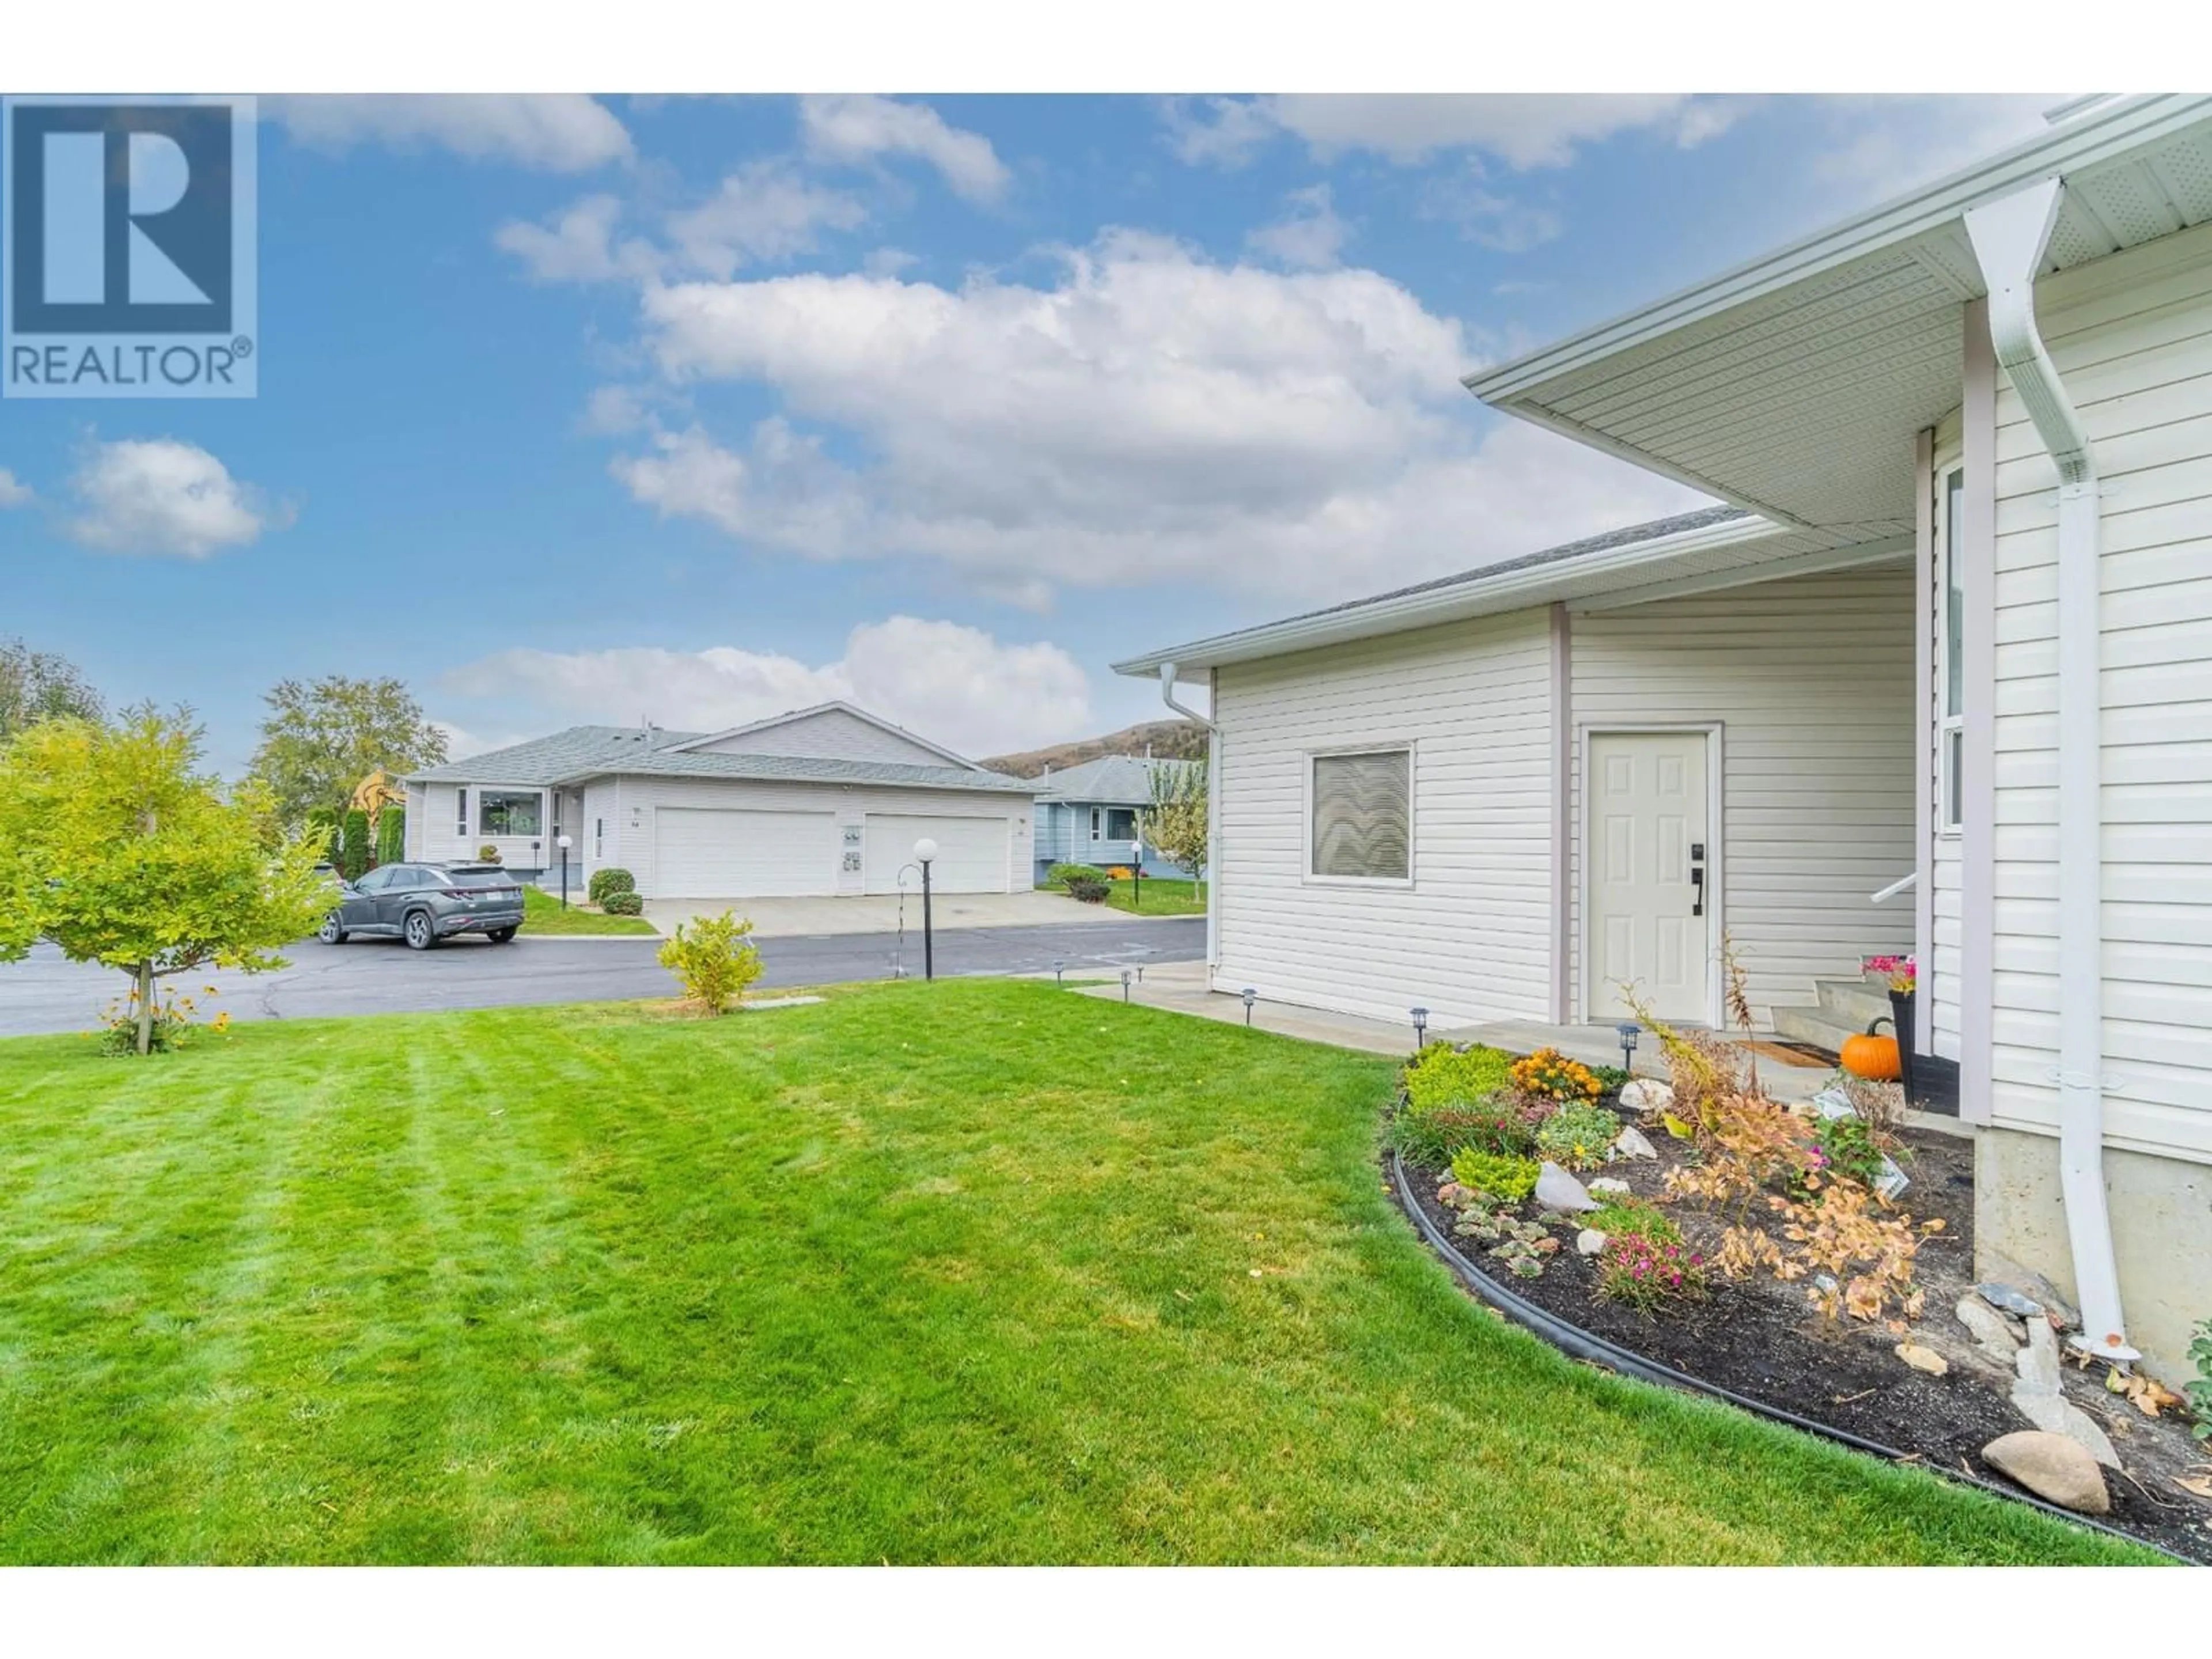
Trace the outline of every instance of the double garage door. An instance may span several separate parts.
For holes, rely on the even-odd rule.
[[[839,890],[842,840],[835,815],[830,812],[663,807],[655,811],[653,896],[676,898],[833,895]],[[937,841],[939,851],[933,869],[933,887],[942,892],[1002,892],[1009,890],[1009,822],[1006,818],[869,813],[863,831],[863,881],[867,893],[896,893],[900,867],[913,863],[913,844],[925,836]]]

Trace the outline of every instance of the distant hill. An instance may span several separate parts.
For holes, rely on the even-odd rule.
[[[988,768],[1021,779],[1035,778],[1048,766],[1058,771],[1109,755],[1144,757],[1148,751],[1156,758],[1203,758],[1207,751],[1205,728],[1182,720],[1144,722],[1102,737],[1076,740],[1055,746],[988,758],[980,763]]]

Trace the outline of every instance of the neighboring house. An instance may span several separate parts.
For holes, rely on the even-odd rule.
[[[1218,836],[1209,948],[1217,987],[1391,1018],[1426,1005],[1435,1023],[1610,1021],[1634,979],[1670,1018],[1717,1023],[1723,933],[1741,957],[1761,1022],[1856,1016],[1850,981],[1862,953],[1913,951],[1923,966],[1918,1050],[1956,1067],[1962,1117],[1978,1127],[1977,1250],[1985,1271],[2040,1270],[2082,1302],[2091,1339],[2130,1339],[2171,1373],[2212,1298],[2212,100],[2155,96],[2094,103],[2029,143],[1669,299],[1468,381],[1486,403],[1709,492],[1731,504],[1119,665],[1123,672],[1212,684]]]
[[[1143,872],[1149,876],[1187,876],[1188,872],[1164,860],[1156,850],[1139,845],[1138,813],[1152,803],[1152,778],[1159,769],[1195,763],[1111,755],[1054,773],[1049,769],[1032,781],[1036,791],[1036,879],[1041,884],[1053,865],[1066,862],[1104,867],[1133,867],[1141,851]]]
[[[583,726],[416,773],[407,781],[407,856],[427,860],[470,859],[489,843],[509,866],[557,882],[559,836],[569,836],[572,879],[580,888],[593,870],[614,866],[631,872],[642,895],[660,899],[895,893],[921,837],[939,843],[932,884],[941,892],[1008,892],[1031,887],[1031,785],[992,772],[848,704],[836,702],[726,731],[700,734],[646,727]]]

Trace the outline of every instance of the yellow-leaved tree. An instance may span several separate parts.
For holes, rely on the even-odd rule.
[[[763,971],[757,948],[749,940],[753,924],[726,910],[718,916],[697,918],[678,927],[657,953],[659,961],[676,976],[685,990],[687,999],[703,1013],[720,1016]]]
[[[0,745],[0,961],[21,958],[40,939],[52,942],[72,961],[96,962],[127,973],[138,1054],[154,1047],[156,979],[212,965],[257,972],[285,965],[278,949],[312,933],[330,901],[315,868],[323,844],[315,836],[280,834],[267,787],[252,781],[228,790],[199,769],[201,732],[185,711],[166,715],[147,705],[125,711],[112,726],[78,719],[42,720]]]

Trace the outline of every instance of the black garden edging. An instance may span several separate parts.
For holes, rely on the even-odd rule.
[[[1567,1322],[1531,1303],[1482,1272],[1436,1225],[1413,1197],[1402,1158],[1393,1151],[1390,1160],[1399,1204],[1430,1246],[1480,1300],[1569,1356],[1650,1383],[1717,1400],[1739,1409],[1888,1462],[1911,1465],[1939,1477],[2043,1512],[2068,1523],[2118,1539],[2185,1565],[2195,1565],[2147,1540],[2021,1492],[1940,1464],[1912,1459],[1903,1451],[1737,1394],[1633,1352]]]

